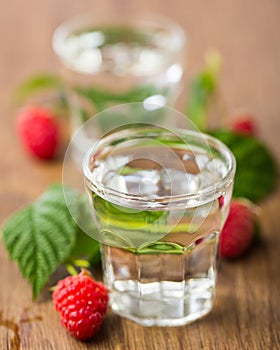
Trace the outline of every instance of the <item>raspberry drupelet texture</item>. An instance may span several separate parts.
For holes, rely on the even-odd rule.
[[[76,338],[82,340],[90,339],[98,330],[102,322],[103,316],[105,315],[109,298],[107,290],[103,283],[96,282],[86,270],[83,270],[79,275],[66,277],[66,278],[58,282],[58,283],[53,294],[53,299],[56,310],[60,313],[62,325]]]

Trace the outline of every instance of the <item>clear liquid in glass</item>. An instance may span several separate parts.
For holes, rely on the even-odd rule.
[[[212,309],[215,290],[216,274],[216,266],[219,235],[227,213],[232,189],[228,188],[225,192],[202,201],[186,203],[184,207],[168,200],[154,206],[152,199],[164,198],[189,193],[195,193],[217,182],[223,177],[226,170],[223,162],[195,146],[190,151],[178,146],[168,146],[169,151],[163,152],[162,148],[154,144],[146,144],[144,140],[141,145],[130,144],[126,147],[116,148],[114,152],[105,153],[92,163],[92,176],[110,189],[148,198],[147,205],[141,203],[141,207],[120,202],[114,203],[106,193],[97,193],[89,187],[89,194],[99,226],[104,274],[105,281],[111,292],[110,303],[113,310],[117,313],[144,325],[173,326],[186,324],[207,314]]]

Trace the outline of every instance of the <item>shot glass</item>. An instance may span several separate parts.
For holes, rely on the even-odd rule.
[[[53,37],[53,49],[62,64],[62,74],[67,84],[67,94],[72,116],[72,129],[73,133],[86,121],[95,114],[112,106],[124,103],[141,102],[173,106],[180,92],[185,60],[185,35],[181,27],[168,18],[155,15],[136,19],[128,18],[102,18],[86,15],[73,18],[60,25],[55,31]],[[100,136],[104,131],[100,124]],[[105,122],[110,124],[110,119]]]
[[[145,326],[177,326],[186,324],[202,317],[212,309],[215,291],[219,235],[227,217],[231,198],[235,169],[235,160],[229,149],[217,139],[195,131],[187,130],[170,130],[149,125],[138,126],[113,131],[101,139],[88,153],[83,162],[84,177],[90,205],[98,225],[104,276],[104,280],[110,291],[110,305],[114,312]]]

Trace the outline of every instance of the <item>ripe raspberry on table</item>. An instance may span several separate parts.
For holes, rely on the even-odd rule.
[[[250,206],[250,202],[242,200],[232,200],[228,217],[225,224],[220,236],[220,256],[226,258],[235,258],[243,254],[249,247],[253,239],[254,233],[254,214],[252,209]]]
[[[59,142],[59,131],[58,124],[50,111],[44,108],[35,106],[29,106],[22,109],[19,113],[17,117],[16,124],[16,128],[22,144],[27,151],[32,155],[40,159],[48,160],[53,158],[56,154],[58,148]]]
[[[95,281],[87,270],[83,269],[80,274],[73,276],[69,276],[58,282],[53,294],[53,299],[56,310],[60,313],[62,325],[76,338],[82,340],[88,340],[97,332],[102,322],[103,317],[106,312],[109,298],[107,290],[103,283]]]

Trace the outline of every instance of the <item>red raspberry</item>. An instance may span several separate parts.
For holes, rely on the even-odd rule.
[[[233,200],[230,207],[229,215],[220,236],[220,256],[227,258],[234,258],[239,256],[245,252],[248,248],[253,239],[254,231],[254,215],[251,209],[248,204],[242,201],[235,201]]]
[[[58,125],[55,120],[52,114],[47,110],[41,107],[28,106],[21,110],[17,118],[16,125],[18,133],[23,145],[28,152],[38,158],[43,159],[50,159],[54,157],[58,147],[58,140],[59,134]]]
[[[239,115],[231,124],[231,130],[232,130],[239,134],[243,135],[252,136],[256,136],[257,132],[257,129],[255,121],[252,116],[248,115]]]
[[[76,338],[82,340],[86,340],[92,337],[98,330],[102,322],[103,316],[105,315],[109,298],[107,290],[103,283],[100,283],[94,280],[89,272],[83,269],[81,273],[75,276],[70,276],[58,282],[58,283],[53,294],[53,300],[56,310],[60,313],[62,325]]]

